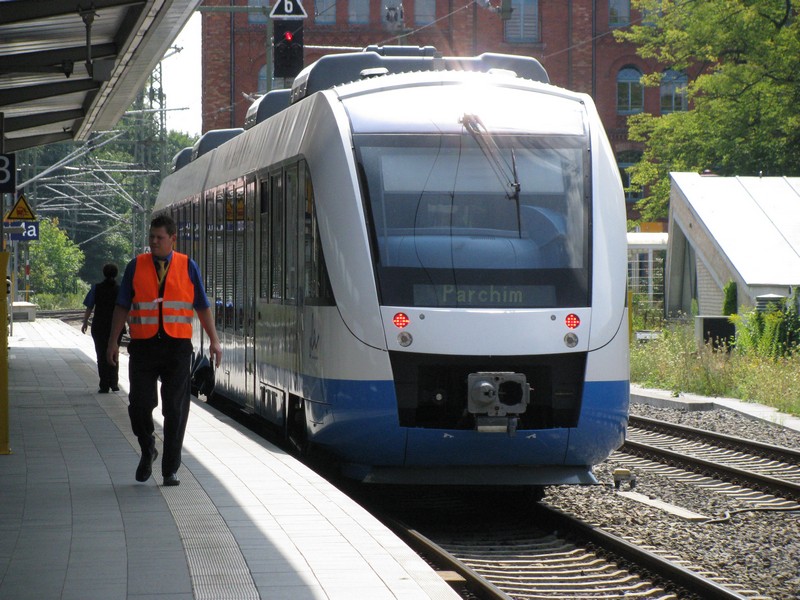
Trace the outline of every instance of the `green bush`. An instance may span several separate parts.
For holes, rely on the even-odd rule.
[[[43,293],[36,294],[32,297],[32,301],[37,305],[40,310],[48,310],[79,309],[84,308],[83,301],[89,289],[89,285],[84,282],[79,280],[78,286],[79,292],[65,294]]]
[[[772,305],[765,312],[760,312],[753,309],[746,313],[730,316],[737,329],[736,340],[736,347],[739,354],[775,359],[792,355],[796,353],[800,344],[800,316],[798,316],[797,291],[795,291],[791,298],[778,305]]]
[[[659,338],[644,343],[632,342],[630,355],[631,367],[631,381],[643,386],[669,390],[676,394],[683,392],[711,396],[729,397],[755,402],[774,407],[783,412],[800,416],[800,352],[790,353],[785,356],[761,355],[754,352],[743,352],[740,347],[741,336],[737,334],[737,345],[729,352],[724,348],[715,349],[709,344],[697,349],[693,325],[686,321],[673,322],[666,324]],[[755,322],[759,319],[755,317],[749,321],[750,327]],[[775,326],[765,324],[766,330]]]

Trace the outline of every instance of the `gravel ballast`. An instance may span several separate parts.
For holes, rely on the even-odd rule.
[[[593,469],[602,486],[569,486],[548,488],[544,501],[625,538],[679,558],[720,577],[727,583],[739,584],[742,590],[758,592],[760,597],[778,600],[797,600],[800,596],[800,512],[753,511],[754,505],[740,498],[705,489],[648,471],[636,472],[636,492],[720,521],[715,523],[693,522],[618,494],[613,485],[613,470],[620,466],[616,454]],[[791,448],[800,448],[800,433],[726,409],[699,411],[654,407],[643,404],[633,404],[631,414],[677,423]]]

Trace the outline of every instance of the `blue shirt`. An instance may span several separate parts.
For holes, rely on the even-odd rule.
[[[197,265],[193,259],[189,258],[188,262],[189,276],[194,286],[194,297],[193,306],[195,310],[202,310],[210,307],[205,291],[201,276]],[[133,292],[132,285],[137,260],[134,259],[127,264],[120,286],[120,289],[115,303],[129,310],[132,305]],[[168,265],[172,258],[172,251],[167,257]],[[155,264],[155,256],[153,259]]]
[[[88,308],[93,308],[95,304],[95,288],[96,284],[92,284],[90,289],[85,298],[83,302],[83,305]]]

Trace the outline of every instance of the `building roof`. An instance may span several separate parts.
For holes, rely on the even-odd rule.
[[[671,173],[673,193],[672,201],[683,199],[691,212],[716,246],[748,285],[800,285],[800,177],[726,177],[704,176],[694,173]],[[679,224],[687,238],[692,237],[685,224]]]
[[[668,233],[664,232],[627,232],[627,242],[629,250],[666,250],[668,245]]]

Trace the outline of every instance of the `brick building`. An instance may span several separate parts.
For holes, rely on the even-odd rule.
[[[590,94],[594,98],[622,168],[638,159],[639,146],[627,139],[626,117],[642,110],[651,114],[686,109],[685,75],[668,70],[660,88],[643,88],[639,77],[663,68],[638,57],[632,44],[615,42],[612,33],[615,28],[624,27],[641,18],[630,7],[630,0],[510,0],[511,18],[502,19],[499,0],[465,3],[448,0],[335,0],[301,0],[309,18],[304,20],[305,64],[310,64],[322,55],[342,50],[351,51],[372,44],[433,45],[446,56],[476,55],[487,51],[535,56],[547,70],[553,84]],[[220,128],[241,127],[252,97],[267,90],[267,14],[274,0],[205,0],[202,10],[203,131]],[[289,86],[290,82],[281,79],[273,81],[269,89]]]

